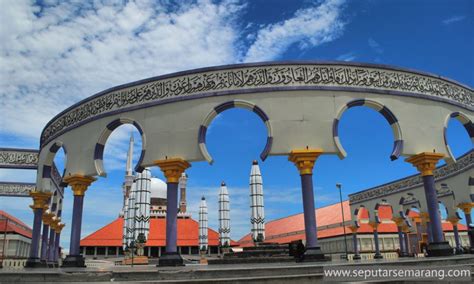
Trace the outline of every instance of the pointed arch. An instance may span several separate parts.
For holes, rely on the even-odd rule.
[[[62,179],[64,176],[66,171],[67,157],[67,150],[63,142],[58,140],[53,143],[48,150],[46,157],[41,170],[41,176],[43,180],[42,185],[50,185],[52,181],[57,188],[67,186]],[[65,159],[63,174],[59,173],[54,163],[54,159],[57,153],[62,147],[65,155]],[[48,190],[52,190],[49,187]]]
[[[267,129],[267,141],[265,146],[261,154],[260,153],[260,157],[264,162],[270,152],[273,143],[273,139],[272,130],[269,118],[265,112],[259,107],[253,103],[247,101],[241,100],[232,100],[218,105],[209,113],[203,121],[199,129],[198,136],[198,142],[201,153],[208,163],[211,164],[213,163],[213,159],[209,153],[207,149],[206,142],[206,138],[207,130],[209,126],[215,117],[220,113],[226,110],[233,108],[242,108],[253,112],[259,116],[264,123]]]
[[[336,147],[339,152],[338,155],[340,159],[346,158],[347,154],[342,145],[340,141],[338,128],[340,119],[346,110],[353,107],[361,106],[365,106],[370,108],[380,113],[387,121],[391,127],[395,139],[393,149],[390,158],[392,161],[397,159],[401,154],[403,150],[403,141],[402,132],[398,120],[391,110],[384,105],[378,102],[372,100],[366,99],[356,99],[351,101],[342,107],[339,111],[333,123],[333,136],[334,142]]]
[[[455,119],[457,120],[463,125],[467,132],[473,144],[474,142],[474,125],[470,119],[464,114],[460,112],[454,112],[452,113],[446,117],[443,130],[443,134],[444,142],[448,155],[449,156],[444,159],[449,163],[453,163],[457,162],[448,143],[447,138],[447,130],[450,119]]]
[[[135,171],[140,173],[145,169],[141,165],[143,161],[146,150],[146,136],[141,125],[137,122],[131,119],[127,118],[122,118],[111,121],[102,132],[97,143],[96,142],[94,153],[94,164],[98,175],[103,177],[107,176],[103,163],[103,156],[106,142],[109,137],[114,130],[120,126],[126,124],[130,124],[134,126],[139,132],[141,136],[142,142],[142,150],[138,161],[135,167]]]

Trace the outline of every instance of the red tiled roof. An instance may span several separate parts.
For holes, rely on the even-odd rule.
[[[81,240],[80,245],[83,246],[122,246],[123,218],[117,218],[117,219]],[[180,219],[178,220],[178,235],[177,246],[198,246],[199,244],[198,236],[199,228],[199,223],[192,219]],[[166,218],[150,218],[150,230],[146,246],[165,246],[166,238]],[[217,232],[211,229],[208,232],[209,246],[217,246],[219,241],[219,236]],[[231,241],[231,245],[238,245],[235,241]]]
[[[305,239],[304,224],[304,215],[302,213],[267,222],[265,228],[266,241],[280,243],[288,243],[292,241]],[[339,202],[338,203],[317,209],[316,210],[317,234],[318,238],[327,238],[342,235],[344,235],[344,230],[342,226],[342,214]],[[391,222],[382,222],[378,227],[379,233],[397,233],[397,227],[395,223]],[[392,210],[390,206],[382,206],[378,208],[379,217],[384,221],[392,219]],[[351,214],[349,201],[343,201],[344,217],[346,222],[351,220]],[[242,247],[249,246],[253,246],[250,233],[241,238],[238,242]],[[373,233],[372,227],[366,223],[361,223],[357,233]],[[452,223],[443,221],[442,224],[443,231],[453,231]],[[368,212],[365,208],[361,208],[358,216],[362,219],[368,219]],[[458,228],[461,232],[467,230],[466,225],[458,224]],[[408,216],[413,217],[418,216],[418,212],[410,211]],[[351,234],[350,228],[346,226],[346,234]]]
[[[30,238],[32,237],[32,231],[30,227],[28,226],[23,222],[17,218],[9,214],[2,210],[0,210],[0,233],[14,233],[19,234],[25,237]]]

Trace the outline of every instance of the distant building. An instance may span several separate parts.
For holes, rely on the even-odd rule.
[[[344,253],[344,229],[342,223],[342,216],[340,203],[331,205],[316,209],[317,226],[317,231],[318,241],[324,253],[331,254],[340,254]],[[265,225],[266,242],[284,244],[299,240],[305,240],[304,221],[304,217],[302,213],[267,222]],[[381,252],[396,252],[399,248],[399,243],[396,224],[390,220],[392,213],[390,207],[380,207],[378,212],[383,222],[378,226],[379,236],[379,240]],[[358,245],[361,254],[373,254],[375,250],[373,231],[369,224],[363,220],[368,217],[365,212],[361,212],[361,222],[360,227],[357,231],[357,237]],[[349,201],[343,201],[347,243],[349,253],[354,252],[352,237]],[[454,246],[453,225],[443,219],[442,224],[446,240],[450,242],[451,246]],[[416,236],[417,234],[415,226],[409,234],[410,252],[419,252]],[[460,234],[461,241],[463,246],[469,246],[469,242],[467,234],[467,227],[459,223],[458,227]],[[253,246],[254,245],[250,232],[238,241],[241,247]],[[414,211],[410,211],[409,217],[412,219],[419,215]],[[422,236],[427,234],[421,232]]]
[[[0,256],[11,259],[14,258],[27,258],[29,254],[31,242],[32,234],[32,229],[20,220],[7,213],[4,211],[0,210]]]

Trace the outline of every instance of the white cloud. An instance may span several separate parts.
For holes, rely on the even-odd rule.
[[[255,42],[250,46],[244,59],[246,62],[271,60],[279,56],[293,44],[298,43],[301,49],[318,46],[324,43],[332,41],[342,34],[344,23],[341,19],[341,12],[344,1],[340,0],[329,0],[322,3],[318,6],[298,10],[292,18],[286,20],[260,29],[257,33]]]
[[[382,54],[384,50],[383,49],[379,43],[372,38],[369,38],[368,40],[368,44],[371,49],[378,54]]]
[[[340,55],[335,59],[342,61],[352,61],[356,59],[356,56],[354,52],[347,52],[349,53],[345,53]]]
[[[463,16],[454,16],[447,18],[441,21],[445,25],[449,25],[454,23],[457,22],[464,20],[467,17]]]
[[[237,38],[233,20],[242,7],[228,0],[216,5],[210,1],[200,1],[182,5],[175,11],[168,11],[166,6],[150,1],[130,1],[123,5],[111,5],[96,3],[89,5],[78,2],[69,2],[61,1],[56,5],[41,8],[25,1],[14,1],[0,10],[2,21],[0,36],[1,47],[0,52],[0,108],[2,115],[0,130],[1,135],[15,134],[25,137],[38,137],[46,122],[53,116],[73,103],[103,89],[119,84],[174,71],[238,61],[235,56],[234,43]]]

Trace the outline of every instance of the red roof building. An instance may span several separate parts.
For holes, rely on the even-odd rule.
[[[342,223],[342,216],[340,203],[335,203],[315,210],[317,222],[317,237],[324,251],[329,253],[334,252],[340,252],[344,245],[340,245],[336,242],[343,242],[344,230]],[[265,226],[265,242],[284,244],[299,240],[305,240],[304,219],[303,213],[294,215],[267,222]],[[392,215],[392,209],[388,206],[380,206],[378,212],[382,222],[378,227],[379,236],[381,239],[386,238],[382,243],[386,244],[386,250],[392,251],[398,249],[398,242],[397,227],[395,223],[391,221]],[[373,241],[373,229],[368,223],[368,215],[366,210],[362,210],[359,214],[360,220],[360,226],[357,231],[358,238],[365,240],[360,240],[360,246],[362,249],[367,248],[368,251],[372,251],[373,245],[365,244],[367,237],[371,244]],[[349,205],[349,201],[344,201],[343,203],[345,226],[346,224],[346,235],[351,235],[351,211]],[[443,220],[442,225],[443,229],[446,233],[447,240],[454,242],[452,238],[452,232],[453,228],[451,223]],[[241,238],[238,242],[241,247],[254,246],[250,233]],[[466,226],[458,223],[458,228],[467,243]],[[408,217],[414,217],[419,216],[417,212],[411,211]],[[352,239],[348,238],[347,244],[352,247]]]
[[[0,255],[7,258],[27,258],[30,248],[32,233],[32,229],[27,225],[23,222],[17,218],[9,214],[2,210],[0,210]],[[2,250],[5,246],[5,251]],[[5,245],[3,243],[5,239]]]
[[[123,218],[117,218],[117,219],[81,240],[80,245],[86,256],[119,256],[123,254],[122,243]],[[199,226],[198,222],[190,218],[178,218],[178,227],[177,231],[178,235],[177,242],[178,250],[183,254],[198,254],[199,239],[198,238]],[[152,257],[157,257],[164,251],[166,244],[166,218],[150,218],[150,229],[145,249],[145,255]],[[217,249],[219,244],[219,234],[215,231],[209,228],[208,235],[208,242],[211,253],[217,253]],[[232,240],[231,245],[235,246],[239,244]]]

